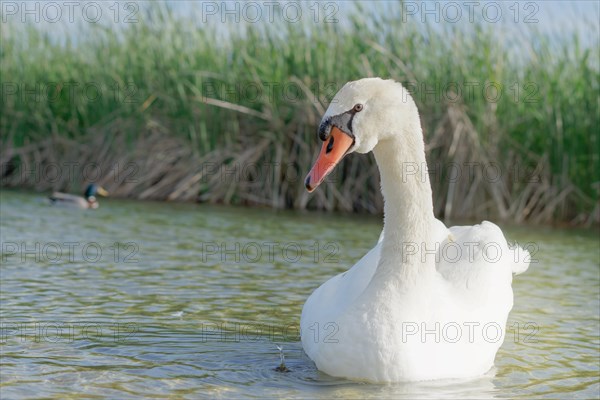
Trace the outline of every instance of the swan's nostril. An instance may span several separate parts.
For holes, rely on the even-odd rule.
[[[331,136],[328,144],[326,150],[326,154],[330,153],[333,149],[334,142],[334,138],[335,137]]]

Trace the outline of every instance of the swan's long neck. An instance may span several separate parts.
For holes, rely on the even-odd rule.
[[[432,240],[434,218],[431,186],[428,174],[421,129],[417,114],[416,120],[407,127],[413,131],[392,135],[381,142],[373,149],[381,176],[381,188],[385,203],[384,208],[384,236],[381,257],[376,274],[387,281],[391,280],[399,284],[409,284],[429,272],[435,271],[435,257],[431,254],[427,254],[425,250],[433,251],[434,247]]]

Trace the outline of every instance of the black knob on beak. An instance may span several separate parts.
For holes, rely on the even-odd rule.
[[[331,117],[327,117],[320,125],[318,131],[318,136],[321,141],[326,141],[329,137],[331,133]]]

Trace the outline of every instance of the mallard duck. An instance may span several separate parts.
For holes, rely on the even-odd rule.
[[[507,317],[513,305],[512,278],[529,267],[530,254],[519,246],[509,246],[500,228],[487,220],[479,225],[448,227],[434,217],[432,195],[425,155],[424,140],[417,108],[409,93],[400,83],[375,77],[347,83],[332,100],[319,128],[319,137],[323,144],[316,162],[305,181],[306,188],[312,192],[334,168],[337,163],[348,154],[373,152],[381,174],[381,187],[384,199],[384,226],[378,244],[350,269],[330,279],[313,292],[305,303],[301,318],[301,338],[304,350],[320,370],[330,375],[371,382],[392,382],[475,377],[486,373],[493,365],[495,356],[505,337]]]
[[[84,193],[84,197],[58,192],[53,193],[49,197],[51,204],[71,207],[85,209],[90,208],[95,209],[99,207],[99,204],[96,198],[96,194],[103,196],[108,196],[109,193],[103,188],[96,184],[89,184]]]

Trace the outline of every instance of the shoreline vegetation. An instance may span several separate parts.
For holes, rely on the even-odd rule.
[[[142,11],[138,22],[117,30],[93,25],[75,42],[58,43],[33,25],[24,25],[17,31],[3,24],[0,58],[2,89],[0,132],[1,186],[79,192],[87,181],[95,180],[117,197],[177,201],[191,201],[284,208],[373,213],[383,212],[377,167],[372,156],[358,155],[345,159],[317,192],[308,195],[302,183],[321,144],[316,137],[316,129],[331,98],[345,82],[370,75],[399,80],[411,91],[419,109],[424,130],[436,216],[446,219],[497,219],[515,223],[593,225],[600,223],[600,157],[600,89],[599,42],[584,47],[577,35],[559,40],[548,37],[531,24],[515,34],[501,34],[497,27],[479,21],[466,31],[455,26],[406,21],[399,11],[375,12],[357,7],[344,24],[288,24],[281,22],[267,27],[244,23],[225,34],[208,26],[200,26],[193,16],[178,15],[168,8],[151,5]]]

